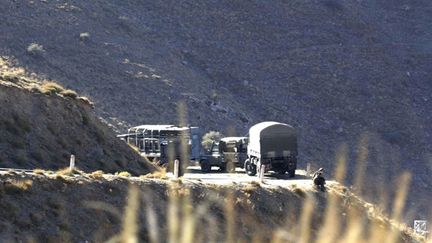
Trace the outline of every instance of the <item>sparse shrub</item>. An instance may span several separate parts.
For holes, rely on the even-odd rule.
[[[44,53],[45,51],[42,45],[41,45],[37,43],[31,43],[27,48],[27,52],[33,55],[38,55]]]
[[[33,181],[28,179],[24,179],[26,180],[18,180],[6,181],[4,184],[4,189],[6,193],[11,194],[15,194],[23,192],[28,190],[33,185]]]
[[[126,177],[131,177],[131,174],[129,172],[125,171],[120,171],[122,172],[118,172],[114,175]]]
[[[13,83],[17,83],[19,80],[18,75],[17,77],[14,73],[10,73],[8,74],[2,75],[1,77],[6,81],[8,81]]]
[[[202,138],[202,145],[204,148],[205,149],[209,150],[213,142],[219,142],[220,140],[223,136],[220,132],[214,131],[209,131],[209,132],[205,134]]]
[[[51,94],[60,93],[66,90],[65,89],[65,88],[58,84],[54,82],[46,82],[42,84],[41,88],[41,92],[45,94]]]
[[[92,172],[89,176],[94,179],[98,179],[103,178],[104,172],[102,170],[99,170]]]
[[[242,188],[244,192],[249,193],[251,193],[255,191],[259,188],[261,187],[260,183],[255,181],[251,181],[251,182],[246,185],[246,186]]]
[[[81,41],[86,41],[90,38],[90,34],[87,32],[84,32],[80,33],[79,37]]]
[[[294,193],[302,198],[305,198],[306,194],[306,193],[303,189],[299,188],[297,188],[297,187],[293,189],[293,191]]]
[[[90,106],[90,107],[94,108],[94,103],[90,101],[90,99],[86,97],[81,96],[77,98],[78,100],[85,104]]]
[[[38,224],[42,222],[45,217],[46,217],[44,212],[42,211],[38,212],[32,212],[30,213],[30,217],[31,221],[35,224]]]
[[[158,171],[156,171],[152,173],[150,173],[143,175],[140,176],[140,179],[150,179],[148,178],[157,179],[166,179],[168,178],[166,173],[166,169],[164,168]]]
[[[79,96],[78,95],[75,91],[69,89],[65,90],[64,90],[59,93],[65,97],[69,97],[73,99],[75,99]]]
[[[81,175],[85,174],[85,173],[77,168],[75,168],[71,170],[70,169],[68,166],[67,168],[66,168],[56,171],[56,174],[60,176],[68,176],[77,175]]]
[[[35,174],[44,175],[46,171],[42,169],[34,169],[33,172]]]

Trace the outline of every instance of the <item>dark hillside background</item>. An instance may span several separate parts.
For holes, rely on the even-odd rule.
[[[354,181],[355,170],[360,151],[368,148],[369,153],[362,167],[366,170],[367,195],[381,192],[373,186],[382,184],[391,193],[397,190],[396,176],[406,169],[414,174],[408,206],[411,218],[432,217],[428,202],[432,197],[432,137],[432,80],[432,2],[428,0],[392,1],[355,0],[241,1],[85,1],[81,0],[69,1],[12,1],[2,0],[0,6],[2,17],[0,24],[0,55],[13,57],[29,70],[59,81],[67,87],[88,95],[95,101],[98,114],[121,131],[130,124],[177,123],[177,102],[184,101],[187,105],[189,123],[200,127],[243,135],[251,125],[264,120],[275,120],[293,124],[300,131],[300,168],[310,163],[315,167],[322,166],[332,170],[339,146],[347,144],[349,170],[348,181]],[[28,50],[30,43],[37,43],[43,47],[36,50]]]

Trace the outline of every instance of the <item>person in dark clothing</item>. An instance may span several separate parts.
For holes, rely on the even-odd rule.
[[[313,175],[312,179],[315,186],[322,191],[326,190],[325,189],[325,179],[323,175],[324,171],[324,169],[323,168],[319,168]]]

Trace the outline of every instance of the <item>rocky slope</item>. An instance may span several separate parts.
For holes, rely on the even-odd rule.
[[[383,190],[392,192],[399,186],[393,183],[395,177],[405,170],[413,172],[413,191],[410,195],[410,208],[417,212],[416,217],[432,216],[428,202],[431,197],[432,143],[432,115],[430,111],[432,88],[430,69],[432,57],[430,20],[432,3],[426,0],[404,1],[309,0],[289,1],[212,1],[208,2],[184,1],[36,1],[9,1],[1,4],[0,11],[8,15],[1,20],[0,54],[14,57],[31,71],[37,71],[93,98],[99,115],[122,128],[123,121],[130,124],[177,122],[177,102],[184,101],[187,105],[189,123],[206,128],[224,130],[226,134],[235,133],[243,135],[252,124],[265,120],[276,120],[294,124],[300,131],[300,167],[309,162],[318,167],[334,168],[334,158],[341,144],[347,144],[349,180],[354,181],[357,163],[361,164],[368,183],[367,191],[373,198]]]
[[[111,172],[122,171],[129,171],[135,174],[143,174],[153,171],[154,167],[142,158],[124,143],[117,139],[113,131],[100,121],[94,113],[91,102],[73,92],[51,82],[44,82],[28,76],[22,68],[12,68],[6,60],[0,59],[0,124],[0,168],[12,168],[33,169],[37,168],[55,170],[68,167],[71,154],[76,155],[76,166],[83,170],[88,171],[102,170]]]

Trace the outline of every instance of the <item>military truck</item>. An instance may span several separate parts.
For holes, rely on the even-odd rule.
[[[190,146],[188,147],[190,156],[189,156],[191,160],[198,160],[201,153],[201,140],[200,142],[201,132],[198,127],[179,127],[172,125],[140,125],[128,129],[128,133],[116,136],[139,149],[141,155],[146,157],[151,160],[160,160],[162,147],[163,145],[167,145],[170,141],[175,141],[181,139],[185,139]]]
[[[245,159],[247,158],[247,145],[248,137],[223,137],[220,142],[214,142],[209,150],[205,154],[201,156],[200,160],[200,164],[202,172],[206,173],[211,171],[211,167],[215,166],[219,167],[221,171],[225,171],[231,173],[235,172],[235,167],[243,167]]]
[[[159,165],[166,168],[167,172],[174,172],[174,161],[177,160],[179,161],[179,176],[183,176],[186,171],[188,166],[189,166],[190,156],[191,145],[186,141],[184,137],[176,137],[178,138],[173,138],[163,141],[160,146],[160,156]]]
[[[271,171],[281,174],[288,172],[290,177],[294,177],[297,164],[297,134],[295,129],[291,126],[287,124],[268,121],[270,122],[262,122],[252,126],[249,130],[249,142],[247,150],[247,158],[244,164],[245,171],[248,175],[252,176],[260,173],[261,168],[264,169],[264,172]]]

